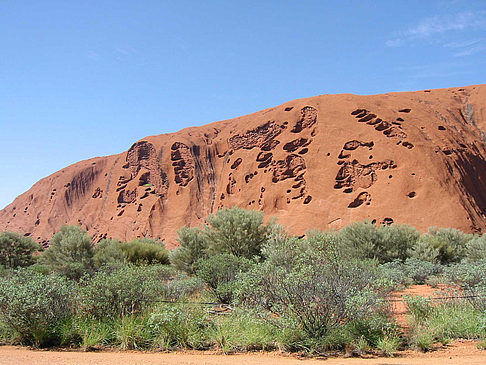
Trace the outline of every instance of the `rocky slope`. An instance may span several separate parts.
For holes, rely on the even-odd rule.
[[[64,224],[77,224],[88,230],[96,242],[106,236],[125,240],[145,236],[165,239],[169,247],[175,244],[176,231],[183,225],[200,225],[208,214],[222,207],[236,206],[263,211],[267,217],[274,216],[294,233],[300,235],[310,228],[338,228],[355,221],[366,219],[379,223],[407,223],[423,231],[433,225],[459,228],[465,231],[480,232],[486,228],[486,84],[467,87],[365,96],[347,94],[318,96],[294,101],[249,115],[196,128],[187,128],[176,133],[148,137],[133,144],[129,150],[118,155],[90,159],[67,167],[41,180],[0,212],[0,230],[20,231],[44,243]]]

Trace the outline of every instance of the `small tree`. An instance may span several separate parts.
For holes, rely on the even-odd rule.
[[[155,300],[166,300],[166,295],[168,291],[166,282],[172,278],[173,274],[172,269],[166,266],[161,265],[139,266],[128,264],[118,268],[106,267],[98,272],[90,278],[83,278],[80,282],[80,300],[83,304],[81,311],[85,314],[100,319],[105,318],[109,318],[113,319],[122,316],[138,313],[152,306]]]
[[[235,256],[231,254],[219,254],[199,261],[196,265],[196,275],[204,281],[213,291],[218,299],[219,300],[225,303],[231,303],[233,299],[236,286],[236,279],[239,274],[246,272],[253,266],[253,262],[247,258]]]
[[[482,260],[486,260],[486,234],[481,236],[476,236],[467,243],[466,252],[466,258],[468,262],[474,262]]]
[[[92,274],[94,271],[94,261],[93,263],[94,249],[91,240],[86,231],[76,226],[63,226],[60,231],[55,234],[52,238],[49,248],[44,251],[40,257],[40,261],[53,272],[66,276],[69,278],[79,280],[84,274]]]
[[[200,229],[196,227],[188,228],[190,227],[182,227],[178,232],[178,239],[179,247],[173,250],[169,256],[171,264],[176,268],[189,274],[194,274],[194,266],[197,261],[202,258],[205,257],[207,249],[207,245],[204,241]]]
[[[282,234],[282,228],[272,223],[265,225],[263,221],[263,213],[234,207],[221,209],[215,214],[207,217],[205,229],[183,227],[178,232],[178,241],[180,246],[171,252],[170,259],[172,265],[178,269],[190,274],[195,272],[195,263],[200,259],[209,257],[210,255],[229,254],[250,259],[262,255],[262,246],[270,239],[275,239]]]
[[[2,321],[10,328],[18,333],[22,344],[32,344],[36,346],[46,346],[58,344],[58,334],[55,329],[57,324],[72,314],[72,298],[76,296],[76,287],[65,278],[57,275],[51,275],[47,276],[28,269],[21,269],[14,275],[4,278],[0,282],[0,310]]]
[[[420,236],[418,232],[415,228],[404,225],[394,225],[388,226],[384,225],[377,227],[373,224],[369,222],[357,222],[343,228],[339,233],[341,248],[349,254],[358,258],[364,258],[375,259],[382,263],[392,261],[397,259],[402,261],[409,257],[411,250],[416,244]]]
[[[384,294],[378,271],[364,260],[352,260],[337,248],[334,235],[330,234],[314,236],[307,240],[289,241],[289,245],[277,245],[272,248],[272,253],[267,260],[250,271],[241,278],[240,291],[238,297],[242,303],[252,307],[258,306],[294,321],[312,338],[318,338],[327,335],[331,329],[344,325],[348,322],[371,314],[381,308],[379,297]],[[281,258],[289,256],[285,250],[290,250],[293,259],[282,265]],[[292,244],[298,244],[298,250],[293,249]],[[285,251],[278,255],[279,250]]]
[[[263,224],[263,212],[242,209],[236,207],[220,209],[215,215],[208,216],[206,220],[207,224],[203,232],[203,239],[207,244],[211,253],[227,253],[242,257],[251,258],[261,254],[262,247],[266,241],[269,230],[269,226]]]
[[[137,265],[168,264],[169,263],[168,252],[163,241],[161,241],[154,239],[142,238],[144,239],[138,239],[128,242],[123,242],[116,240],[106,239],[99,242],[95,247],[94,262],[98,268],[105,264],[120,263],[131,263]]]
[[[25,267],[34,264],[35,260],[33,254],[41,249],[40,245],[34,241],[29,237],[22,236],[16,233],[10,232],[0,232],[0,265],[9,268]]]
[[[414,249],[413,256],[424,261],[436,262],[444,265],[459,262],[466,257],[466,249],[467,245],[475,236],[471,234],[466,234],[456,229],[448,228],[439,228],[433,227],[429,229],[428,233],[421,236],[416,248]]]

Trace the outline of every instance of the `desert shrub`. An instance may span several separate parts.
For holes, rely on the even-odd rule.
[[[37,262],[27,268],[31,271],[33,271],[39,273],[39,274],[48,275],[52,272],[51,271],[48,266],[45,265],[38,262]]]
[[[423,261],[427,261],[444,265],[459,262],[466,256],[466,249],[468,242],[474,238],[474,236],[470,234],[466,234],[458,230],[450,228],[439,228],[433,227],[429,229],[428,233],[421,236],[412,253],[413,256]]]
[[[289,317],[296,321],[306,334],[311,337],[323,337],[333,328],[338,327],[361,316],[368,315],[380,309],[379,298],[385,293],[381,293],[380,273],[375,267],[362,260],[348,260],[342,257],[332,236],[325,236],[319,239],[314,238],[307,240],[301,240],[298,251],[292,261],[287,262],[284,266],[274,264],[270,257],[241,278],[242,282],[238,297],[243,304],[252,307],[262,307],[280,315]]]
[[[94,261],[93,263],[94,249],[91,240],[86,231],[76,226],[64,226],[52,237],[49,248],[44,251],[40,257],[39,262],[44,265],[52,272],[60,274],[72,279],[79,280],[84,274],[93,274],[94,270]]]
[[[415,228],[404,225],[382,225],[378,227],[369,222],[358,222],[345,227],[340,231],[338,236],[341,243],[342,250],[355,257],[374,259],[381,263],[388,262],[395,260],[404,260],[409,257],[410,252],[417,242],[419,235]]]
[[[63,344],[66,346],[81,346],[85,351],[97,348],[111,344],[114,342],[115,335],[114,330],[114,321],[109,319],[96,319],[77,315],[79,316],[74,316],[70,324],[66,329],[63,338]]]
[[[434,342],[446,343],[451,339],[476,339],[483,338],[486,333],[484,313],[467,301],[459,301],[451,300],[434,305],[425,298],[417,297],[407,298],[407,305],[410,312],[409,324],[411,328],[410,335],[410,342],[412,346],[424,351],[429,350]]]
[[[76,296],[76,288],[64,278],[57,275],[47,276],[25,269],[0,281],[0,318],[3,323],[18,334],[21,343],[38,346],[56,345],[59,341],[59,334],[56,326],[63,320],[71,315],[73,300]]]
[[[404,263],[398,260],[393,260],[395,261],[388,262],[379,266],[382,271],[382,275],[388,279],[396,286],[402,285],[407,286],[413,284],[413,280],[407,276],[407,272],[406,272]]]
[[[423,297],[417,296],[411,297],[405,297],[407,307],[409,312],[415,321],[420,322],[427,320],[429,316],[433,313],[435,309],[429,300]]]
[[[168,284],[167,291],[167,298],[172,301],[178,301],[183,300],[201,292],[204,288],[204,281],[198,277],[190,277],[183,274],[179,274],[174,277]]]
[[[5,267],[1,265],[0,266],[0,278],[6,277],[10,272],[10,270]]]
[[[162,264],[166,265],[170,263],[167,250],[163,241],[152,239],[143,239],[136,239],[132,241],[122,243],[122,251],[126,253],[127,262],[139,265],[142,264]]]
[[[176,348],[186,348],[199,349],[207,346],[207,341],[206,336],[207,330],[211,325],[206,311],[199,307],[187,305],[164,304],[157,307],[150,316],[147,325],[151,332],[153,339],[153,346],[159,349],[166,350]]]
[[[204,229],[184,227],[178,231],[178,241],[180,246],[171,252],[170,257],[170,261],[174,267],[189,274],[195,274],[195,266],[197,262],[210,256],[221,254],[231,254],[238,257],[244,257],[252,260],[255,256],[261,256],[261,251],[262,247],[267,241],[269,237],[276,234],[273,221],[266,225],[263,222],[263,213],[261,212],[234,207],[221,209],[216,214],[207,216]]]
[[[441,276],[431,275],[425,279],[425,283],[433,288],[438,288],[439,284],[440,284],[444,283],[446,279],[445,278]]]
[[[356,341],[357,339],[365,342],[365,345],[371,348],[377,348],[381,342],[384,346],[384,341],[386,338],[391,339],[399,337],[399,327],[390,318],[385,312],[378,312],[368,316],[355,319],[347,324],[346,329],[349,333],[349,337]]]
[[[267,316],[262,318],[262,314],[259,314],[251,310],[239,309],[226,316],[220,316],[214,320],[213,324],[208,332],[209,342],[214,344],[224,352],[237,351],[250,351],[271,350],[277,348],[277,344],[280,331]]]
[[[2,320],[0,315],[0,345],[9,344],[14,343],[16,338],[18,337],[17,333],[10,327],[5,323]]]
[[[250,259],[261,254],[261,249],[267,239],[267,235],[269,231],[269,226],[263,223],[263,212],[242,209],[236,207],[232,208],[223,208],[213,215],[209,215],[206,220],[207,225],[203,232],[203,239],[208,245],[208,251],[213,254],[227,253],[236,256],[246,257]]]
[[[476,262],[470,263],[465,262],[451,265],[444,268],[444,276],[452,283],[458,286],[461,290],[463,295],[470,296],[469,301],[473,305],[480,310],[486,310],[486,278],[483,276],[486,271],[486,260],[481,260]]]
[[[424,284],[429,277],[436,276],[442,272],[442,266],[427,261],[423,261],[415,258],[409,258],[402,262],[397,260],[383,264],[381,268],[383,271],[383,275],[391,280],[395,283],[405,285],[405,286],[413,284]]]
[[[188,227],[183,227],[177,232],[178,236],[177,240],[180,246],[171,251],[169,258],[172,265],[177,269],[185,272],[189,274],[194,274],[194,264],[200,259],[206,256],[207,244],[203,239],[202,232],[199,228],[195,227],[190,228]]]
[[[376,348],[381,351],[381,353],[385,356],[392,356],[395,352],[399,350],[400,346],[402,345],[402,341],[398,335],[393,335],[395,336],[385,336],[379,339],[377,343]]]
[[[484,275],[486,271],[486,260],[482,260],[472,263],[463,263],[453,264],[448,266],[444,268],[444,273],[445,277],[449,279],[453,283],[459,285],[462,289],[469,290],[474,290],[474,288],[486,285],[486,279]]]
[[[143,238],[145,239],[138,239],[128,242],[123,242],[116,240],[101,240],[96,246],[96,251],[94,257],[94,261],[98,268],[102,266],[102,265],[116,263],[131,263],[136,265],[169,264],[169,254],[163,242],[158,240]]]
[[[172,271],[165,266],[161,265],[142,266],[126,265],[111,271],[110,268],[100,270],[91,278],[84,278],[80,284],[80,299],[82,303],[81,310],[83,314],[99,319],[104,318],[109,318],[113,319],[119,317],[139,313],[145,309],[153,306],[156,300],[165,299],[167,291],[167,286],[166,282],[172,277]]]
[[[404,261],[404,269],[407,277],[411,279],[415,284],[424,284],[428,277],[434,276],[441,273],[443,268],[439,265],[426,261],[422,261],[418,259],[414,258],[410,258]]]
[[[30,238],[11,232],[5,232],[0,232],[0,266],[4,266],[6,268],[13,268],[30,266],[36,262],[32,254],[41,250],[41,246]]]
[[[103,239],[94,246],[95,251],[93,259],[96,267],[99,268],[105,265],[115,265],[121,263],[126,263],[126,254],[122,251],[121,246],[121,241],[114,239]]]
[[[238,285],[236,279],[239,274],[246,272],[253,266],[253,262],[245,257],[240,257],[230,254],[218,254],[205,259],[201,259],[196,265],[196,276],[202,279],[213,291],[217,299],[224,303],[231,303]]]
[[[152,336],[151,334],[147,315],[130,315],[126,316],[117,317],[113,322],[113,339],[114,345],[118,346],[122,350],[138,350],[150,348],[152,343]]]
[[[466,260],[469,262],[474,262],[484,260],[486,260],[486,235],[476,236],[466,243]]]

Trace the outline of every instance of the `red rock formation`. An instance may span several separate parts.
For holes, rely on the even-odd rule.
[[[433,225],[458,228],[465,231],[480,232],[486,230],[486,85],[371,96],[327,95],[297,100],[249,115],[171,134],[149,137],[137,142],[128,151],[118,155],[82,161],[41,180],[0,212],[0,230],[23,232],[44,243],[64,224],[77,224],[88,230],[96,241],[107,236],[125,240],[145,236],[165,239],[170,247],[175,244],[176,231],[183,225],[200,225],[208,214],[228,205],[264,211],[267,217],[274,216],[296,234],[302,234],[311,228],[339,228],[354,221],[366,219],[380,223],[406,223],[423,230]]]

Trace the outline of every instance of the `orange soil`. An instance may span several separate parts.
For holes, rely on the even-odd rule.
[[[405,301],[398,301],[407,296],[420,296],[429,298],[432,297],[436,297],[447,296],[447,290],[450,289],[441,283],[436,289],[428,285],[413,285],[406,289],[402,291],[392,293],[389,298],[391,301],[391,310],[392,314],[396,317],[397,323],[405,330],[408,328],[406,315],[407,313],[407,307]]]
[[[474,341],[457,341],[439,350],[428,353],[421,353],[413,351],[402,352],[397,357],[389,358],[336,358],[304,359],[277,353],[251,353],[231,355],[223,355],[212,352],[186,352],[164,353],[124,352],[91,352],[67,351],[44,351],[8,346],[0,346],[0,365],[44,364],[55,365],[136,365],[175,364],[194,365],[226,364],[237,365],[242,364],[246,365],[265,364],[273,365],[310,364],[324,363],[328,365],[342,364],[347,365],[360,364],[379,365],[396,364],[425,365],[432,364],[477,365],[486,363],[486,352],[477,349]]]

